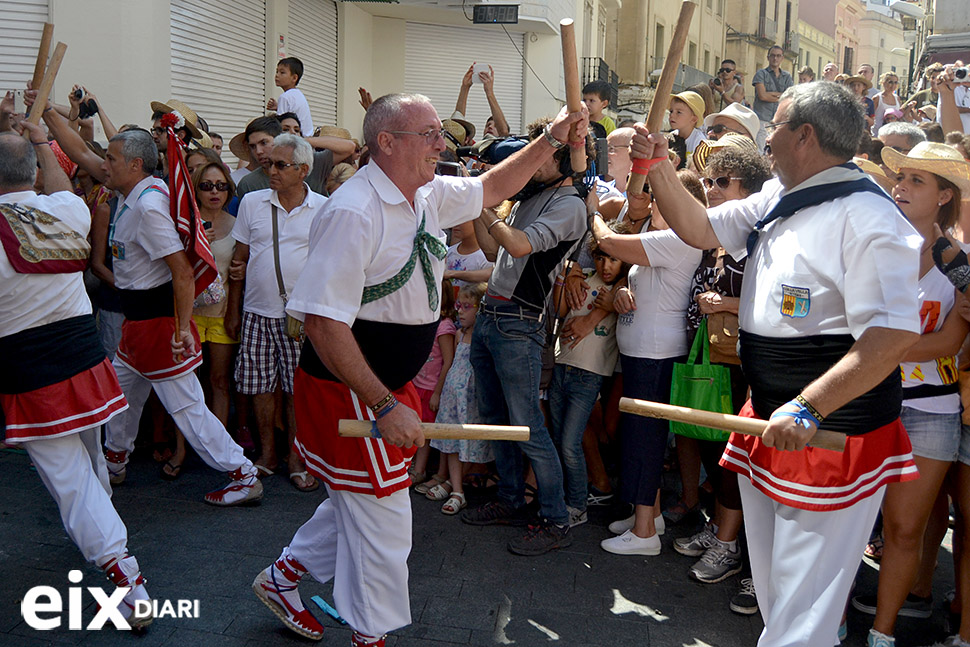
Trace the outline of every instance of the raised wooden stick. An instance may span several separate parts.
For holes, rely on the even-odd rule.
[[[664,115],[667,109],[683,51],[687,38],[692,17],[696,4],[690,0],[683,0],[677,22],[657,85],[645,125],[651,134],[661,131]],[[633,171],[627,184],[627,193],[642,194],[650,160],[639,160],[635,158]]]
[[[53,34],[54,25],[51,23],[45,23],[43,30],[32,79],[32,89],[37,90],[42,83],[47,65],[47,61]]]
[[[426,438],[431,439],[503,440],[518,441],[527,441],[530,436],[530,429],[526,426],[512,426],[461,424],[422,423],[421,427]],[[377,437],[373,421],[361,420],[341,419],[338,424],[338,434],[342,437]]]
[[[64,43],[58,42],[39,88],[37,96],[33,105],[35,109],[31,110],[28,121],[36,125],[40,122],[42,114],[46,108],[49,96],[60,65],[64,57],[67,47]]]
[[[567,108],[569,112],[579,112],[582,108],[582,97],[578,69],[574,23],[573,19],[562,19],[560,23],[562,50]],[[572,170],[577,173],[586,172],[586,152],[585,147],[571,147],[570,152]],[[570,130],[570,142],[578,142],[583,140],[577,135],[575,123]]]
[[[621,411],[643,416],[664,419],[761,437],[764,431],[767,421],[707,411],[624,397],[620,399],[619,407]],[[846,434],[819,429],[809,444],[813,447],[838,451],[844,451],[846,440]]]

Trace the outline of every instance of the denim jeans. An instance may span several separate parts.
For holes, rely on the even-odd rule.
[[[565,499],[568,506],[585,511],[587,500],[587,471],[582,442],[585,429],[605,377],[590,371],[563,364],[556,364],[549,389],[549,404],[552,439],[559,453],[565,473]]]
[[[568,521],[563,492],[563,475],[558,455],[546,427],[539,401],[541,366],[541,353],[545,338],[545,327],[542,322],[509,316],[499,316],[481,307],[474,329],[470,353],[475,374],[479,415],[483,424],[521,425],[530,427],[530,438],[527,442],[497,441],[492,442],[499,477],[498,500],[517,508],[524,506],[523,451],[530,460],[536,477],[541,515],[553,523],[562,524]],[[496,307],[499,312],[519,313],[521,309],[511,304]]]

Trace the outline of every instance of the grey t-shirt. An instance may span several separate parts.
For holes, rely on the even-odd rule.
[[[330,150],[314,151],[314,163],[305,181],[311,190],[324,196],[329,196],[326,187],[326,182],[333,167],[333,154]],[[236,192],[240,200],[248,192],[270,188],[269,178],[264,169],[258,168],[241,179],[237,185]]]
[[[763,84],[766,92],[783,92],[794,84],[792,76],[787,72],[783,70],[779,70],[780,74],[776,77],[769,68],[758,69],[753,79],[752,85]],[[761,121],[771,121],[775,113],[778,103],[776,102],[767,102],[759,100],[756,94],[753,106],[754,111],[758,116]]]
[[[499,248],[493,272],[489,281],[489,293],[509,299],[521,306],[537,310],[543,310],[552,286],[554,275],[560,265],[587,230],[586,206],[574,187],[567,186],[547,189],[527,200],[517,203],[507,221],[510,226],[526,233],[533,252],[521,258],[513,258],[503,247]]]

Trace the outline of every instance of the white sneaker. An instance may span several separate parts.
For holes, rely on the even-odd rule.
[[[661,544],[658,533],[648,538],[642,538],[634,534],[632,530],[628,530],[621,535],[601,541],[601,547],[608,552],[621,555],[639,555],[652,556],[659,555],[661,551]]]
[[[627,518],[613,522],[608,527],[609,531],[616,535],[621,535],[633,528],[635,524],[635,514]],[[664,535],[665,531],[665,522],[662,515],[655,518],[655,528],[658,536]]]

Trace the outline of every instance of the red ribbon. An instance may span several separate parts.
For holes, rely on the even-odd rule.
[[[633,173],[646,176],[652,166],[668,158],[666,157],[659,157],[650,159],[644,158],[633,158],[632,174]]]

